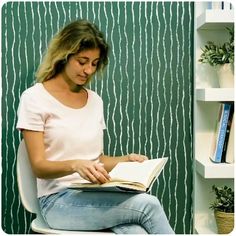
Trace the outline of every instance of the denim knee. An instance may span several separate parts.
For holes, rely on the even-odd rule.
[[[157,197],[156,197],[152,195],[147,194],[143,195],[144,200],[143,198],[142,202],[145,203],[146,203],[147,206],[150,207],[150,210],[162,210],[162,206],[161,206],[160,202]]]

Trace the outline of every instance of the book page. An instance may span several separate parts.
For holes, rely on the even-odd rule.
[[[141,163],[137,162],[121,162],[117,164],[109,174],[113,180],[114,179],[128,181],[135,182],[139,182],[143,184],[144,186],[148,186],[152,178],[159,175],[161,171],[167,160],[167,158],[159,158],[157,159],[153,159],[145,161]]]

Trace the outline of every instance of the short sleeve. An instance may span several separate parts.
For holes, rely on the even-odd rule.
[[[38,99],[33,96],[33,94],[24,92],[21,97],[17,113],[18,119],[17,123],[16,128],[20,130],[24,129],[36,131],[44,131],[44,117],[42,109],[39,104],[37,100]]]

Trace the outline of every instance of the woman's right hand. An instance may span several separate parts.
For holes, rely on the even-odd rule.
[[[110,177],[107,172],[102,165],[95,161],[83,160],[79,159],[75,160],[55,161],[50,161],[45,158],[44,136],[44,132],[33,131],[27,130],[23,130],[23,134],[32,169],[34,173],[38,178],[47,179],[51,179],[58,178],[73,174],[73,173],[78,172],[81,176],[83,178],[93,183],[97,183],[101,184],[109,181]]]
[[[79,173],[81,177],[93,183],[95,183],[102,184],[107,182],[110,180],[110,176],[109,175],[101,163],[98,163],[94,161],[84,160],[76,160],[74,168],[75,168],[75,171]]]

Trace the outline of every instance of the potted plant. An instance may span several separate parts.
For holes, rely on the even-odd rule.
[[[210,209],[214,210],[218,232],[220,234],[227,234],[231,232],[233,230],[234,226],[234,192],[231,187],[226,186],[220,187],[216,187],[214,184],[212,187],[213,192],[214,192],[216,197],[213,203],[211,203],[210,208]]]
[[[228,28],[227,26],[226,30],[228,31],[229,35],[229,41],[222,44],[217,44],[211,41],[208,41],[204,48],[202,48],[202,53],[200,56],[199,62],[208,64],[211,66],[216,67],[219,75],[219,79],[220,87],[233,87],[234,85],[234,79],[233,81],[234,73],[234,28]]]

